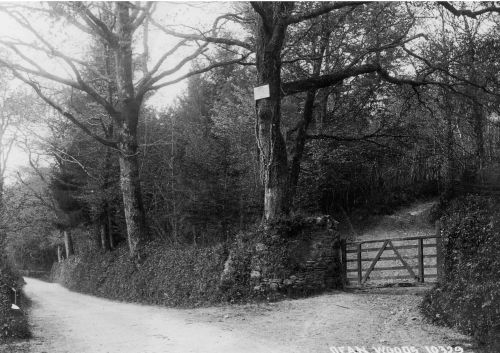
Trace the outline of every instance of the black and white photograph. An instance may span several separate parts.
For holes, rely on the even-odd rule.
[[[500,1],[491,1],[136,1],[0,1],[0,353],[500,353]]]

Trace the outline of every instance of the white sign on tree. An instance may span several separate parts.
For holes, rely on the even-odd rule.
[[[260,99],[268,98],[270,97],[269,86],[267,83],[266,85],[260,86],[254,88],[254,100],[256,101]]]

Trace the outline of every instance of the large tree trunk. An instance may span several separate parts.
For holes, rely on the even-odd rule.
[[[267,113],[275,108],[261,105],[262,110],[258,110],[259,125],[257,135],[261,150],[260,153],[261,171],[264,187],[264,217],[265,221],[271,221],[289,213],[289,198],[287,184],[288,174],[286,148],[283,137],[279,129],[279,123]]]
[[[138,245],[147,237],[145,212],[143,206],[139,172],[137,138],[137,128],[142,97],[136,97],[133,82],[132,37],[133,31],[129,11],[129,3],[116,2],[118,44],[115,48],[115,60],[119,116],[114,117],[119,148],[120,182],[123,201],[129,249],[131,256],[135,256]]]
[[[98,222],[98,229],[100,236],[100,248],[106,251],[110,251],[112,248],[112,237],[111,216],[109,200],[109,188],[111,184],[111,175],[113,168],[112,169],[111,153],[110,149],[106,149],[105,155],[104,172],[104,179],[101,188],[101,192],[104,197],[101,207],[101,213]],[[112,139],[114,134],[113,126],[111,125],[106,130],[106,136],[108,139]]]
[[[260,160],[261,175],[264,186],[264,221],[271,221],[288,214],[292,206],[300,173],[300,168],[306,141],[307,130],[313,117],[314,103],[317,90],[313,88],[307,92],[303,118],[298,127],[290,167],[284,138],[280,128],[281,124],[281,53],[286,35],[288,23],[286,19],[291,13],[294,7],[293,2],[260,2],[251,4],[259,15],[257,19],[256,48],[256,61],[258,85],[269,85],[270,98],[261,99],[256,102],[257,125],[256,129]],[[327,20],[315,52],[320,59],[313,63],[313,77],[319,77],[321,70],[322,58],[328,45],[330,34],[329,27],[331,23]]]
[[[145,213],[143,205],[139,176],[139,172],[136,148],[127,150],[130,152],[121,152],[119,159],[120,169],[120,180],[127,231],[127,237],[130,254],[134,255],[140,243],[145,240],[147,235],[146,230],[146,226]]]
[[[262,3],[253,5],[259,7],[264,16],[258,16],[256,52],[258,85],[269,84],[270,97],[258,100],[256,106],[257,124],[256,128],[257,140],[260,156],[261,177],[264,185],[264,221],[268,222],[281,217],[289,212],[288,177],[287,155],[285,142],[280,128],[281,112],[281,51],[286,32],[286,26],[281,15],[291,10],[292,3]]]

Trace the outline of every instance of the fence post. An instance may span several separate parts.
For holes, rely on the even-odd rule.
[[[424,260],[423,243],[423,239],[421,238],[419,239],[418,240],[418,277],[419,282],[423,283],[424,281]]]
[[[361,248],[362,244],[360,242],[357,246],[357,258],[358,276],[358,282],[360,286],[362,283],[362,255]]]
[[[11,304],[14,304],[18,306],[20,305],[18,302],[20,298],[19,296],[19,292],[16,289],[5,284],[3,286],[9,289],[9,293],[10,293],[9,297]]]
[[[345,239],[341,239],[340,241],[341,255],[342,277],[342,284],[344,288],[347,284],[347,244]]]

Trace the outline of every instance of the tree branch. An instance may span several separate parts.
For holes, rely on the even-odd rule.
[[[265,7],[265,3],[261,2],[251,1],[250,3],[255,12],[262,18],[264,26],[268,28],[268,24],[270,21],[270,16],[271,14],[267,11]]]
[[[390,43],[376,47],[367,48],[364,52],[356,57],[351,61],[347,67],[348,68],[352,67],[357,64],[366,56],[372,53],[378,53],[382,51],[399,47],[404,47],[404,43],[405,44],[419,38],[427,38],[426,34],[421,33],[416,35],[409,38],[404,39],[408,33],[403,33],[400,37]]]
[[[385,69],[378,64],[367,64],[351,68],[343,69],[333,73],[296,81],[284,83],[281,88],[284,96],[300,93],[313,89],[317,89],[332,86],[339,83],[348,78],[370,73],[377,73],[381,78],[387,82],[395,84],[405,84],[414,87],[429,85],[433,85],[450,87],[450,85],[445,84],[442,82],[423,79],[419,80],[407,78],[400,78],[393,76]]]
[[[66,111],[43,93],[37,83],[33,81],[29,80],[22,76],[19,72],[11,69],[15,77],[32,87],[40,98],[52,107],[62,115],[73,123],[81,129],[85,133],[89,136],[93,138],[97,141],[106,146],[114,148],[117,148],[117,143],[114,141],[108,140],[98,135],[93,132],[86,126],[72,115],[71,113]]]
[[[192,34],[182,33],[172,30],[166,28],[151,18],[150,21],[152,24],[166,34],[180,38],[188,40],[201,40],[207,42],[218,44],[223,44],[231,46],[238,46],[250,50],[254,51],[252,45],[236,39],[225,38],[221,38],[212,36],[206,36],[202,34]]]
[[[346,79],[352,77],[368,73],[376,72],[380,70],[380,66],[376,64],[368,64],[348,69],[344,69],[333,73],[291,82],[283,83],[281,88],[284,96],[304,92],[309,90],[322,88],[334,85],[341,82]]]
[[[137,87],[137,91],[141,91],[145,88],[144,87],[149,81],[155,73],[159,70],[161,66],[167,58],[177,51],[180,47],[184,45],[188,41],[185,39],[179,42],[172,48],[168,51],[161,57],[150,71],[146,73],[142,79],[138,82]]]
[[[352,136],[339,136],[324,134],[307,135],[307,139],[328,139],[342,141],[347,141],[349,142],[354,141],[358,141],[367,140],[375,138],[392,138],[396,139],[405,138],[411,138],[414,136],[406,135],[380,134],[376,132],[371,134],[356,137]]]
[[[118,43],[118,39],[116,35],[111,31],[109,29],[106,24],[96,17],[84,4],[80,2],[75,4],[76,9],[79,10],[82,15],[84,21],[102,38],[108,42],[111,46],[115,47]]]
[[[30,59],[19,50],[12,43],[6,42],[0,42],[8,47],[24,60],[36,68],[36,70],[17,64],[12,64],[0,59],[0,64],[16,71],[20,71],[40,77],[72,87],[87,93],[91,97],[99,104],[103,106],[110,115],[115,116],[118,114],[110,102],[109,102],[83,80],[79,72],[71,58],[63,54],[51,46],[49,42],[36,33],[35,29],[28,24],[21,23],[19,19],[12,17],[24,27],[33,33],[44,43],[52,54],[62,59],[70,66],[76,77],[76,81],[63,78],[50,73],[37,64],[34,60]]]
[[[437,66],[433,65],[430,61],[423,57],[415,53],[403,46],[403,50],[408,54],[423,62],[430,68],[434,70],[439,71],[448,76],[458,81],[461,81],[467,84],[476,88],[480,89],[486,93],[495,95],[496,93],[491,91],[484,86],[478,84],[470,80],[456,75],[452,73],[448,70],[444,68]]]
[[[284,21],[286,25],[297,23],[309,19],[317,17],[337,9],[340,9],[346,7],[354,7],[366,4],[368,2],[354,1],[334,1],[336,2],[323,3],[322,6],[305,14],[295,15],[287,17]]]
[[[437,3],[443,7],[455,16],[466,16],[475,19],[480,15],[487,13],[500,13],[500,8],[492,6],[493,7],[487,7],[477,11],[473,11],[466,9],[462,9],[460,10],[454,7],[450,2],[444,1],[438,1]]]
[[[54,56],[62,58],[62,53],[41,47],[34,44],[29,43],[21,41],[1,41],[4,45],[9,47],[25,60],[34,66],[41,70],[40,66],[35,62],[27,57],[22,55],[21,51],[16,47],[25,47],[33,49],[41,52],[49,56]],[[95,66],[89,63],[71,56],[64,55],[64,57],[79,65],[83,66],[97,77],[103,81],[110,82],[109,76],[105,76],[96,70]]]
[[[93,29],[89,26],[85,26],[85,25],[77,21],[77,19],[66,11],[56,6],[58,5],[54,2],[48,2],[49,6],[54,10],[50,11],[45,11],[51,16],[54,12],[55,13],[62,16],[63,17],[70,23],[83,32],[88,33],[86,34],[94,35]]]
[[[241,57],[242,58],[221,62],[215,63],[201,69],[195,70],[188,73],[178,78],[155,86],[151,86],[148,90],[150,91],[159,89],[166,86],[174,84],[192,76],[200,74],[211,70],[215,68],[224,66],[228,65],[239,64],[245,64],[243,61],[251,54],[247,54]]]
[[[137,90],[137,96],[141,96],[146,92],[150,90],[153,85],[165,77],[170,75],[176,72],[182,68],[185,64],[197,57],[206,50],[208,43],[204,43],[206,44],[201,45],[197,50],[190,55],[182,59],[177,65],[170,69],[164,71],[159,74],[155,77],[151,77],[146,81],[141,82],[141,88]]]
[[[140,12],[141,13],[137,16],[138,15],[133,15],[131,16],[133,21],[131,25],[131,26],[134,30],[138,28],[145,20],[149,15],[152,8],[154,4],[153,2],[148,2],[145,7],[137,8]]]
[[[77,82],[59,77],[48,72],[42,69],[37,65],[40,71],[34,70],[20,65],[8,63],[0,59],[0,65],[7,68],[13,72],[17,72],[17,77],[24,81],[26,79],[20,75],[18,71],[20,71],[28,74],[32,74],[38,77],[46,78],[46,79],[72,87],[86,93],[94,99],[98,104],[102,105],[111,116],[116,116],[118,113],[114,108],[107,100],[102,97],[83,81]],[[24,55],[20,55],[20,56],[24,58]]]

